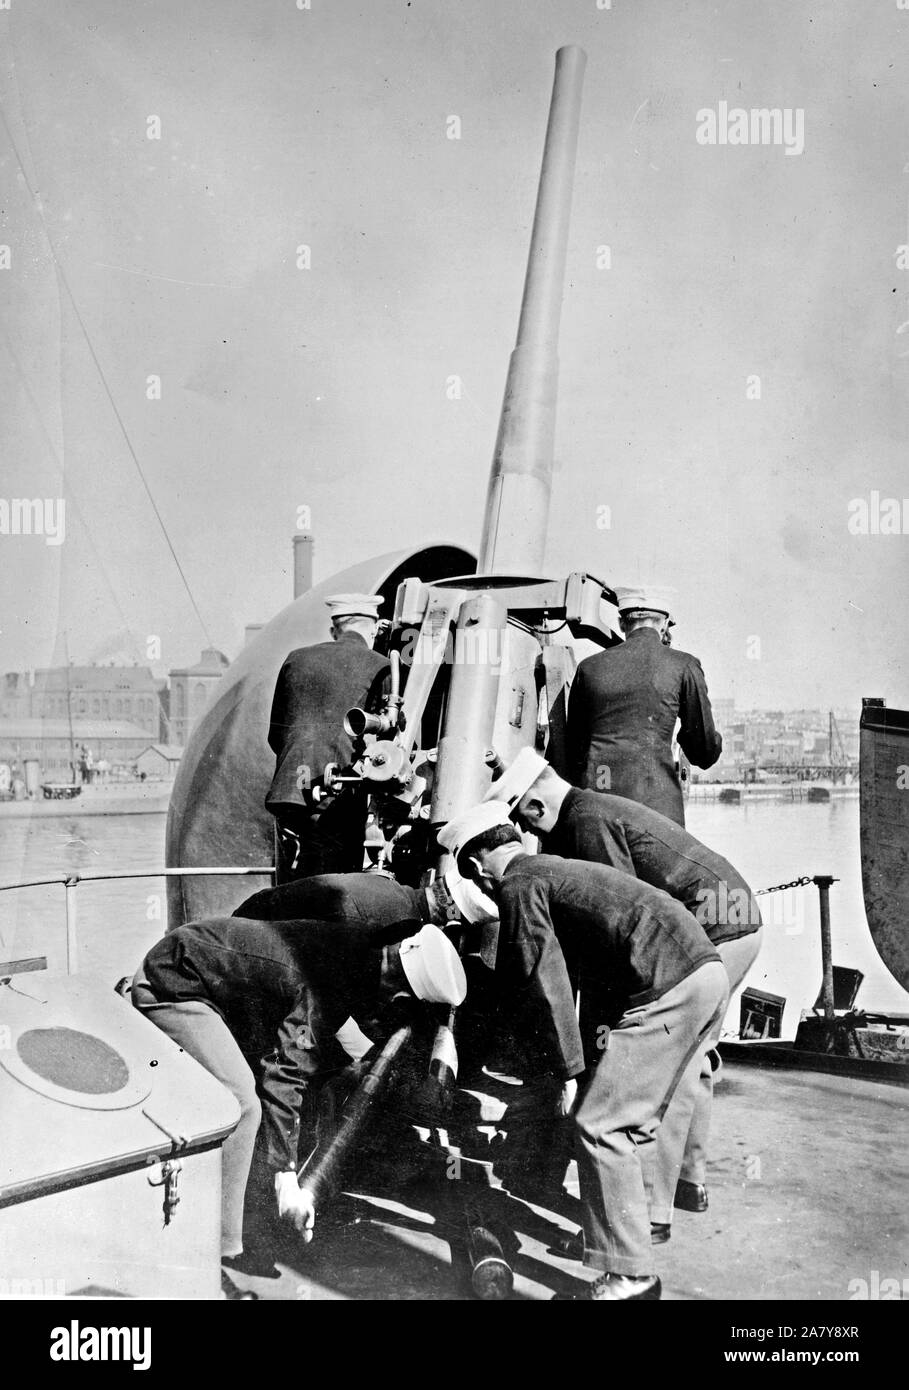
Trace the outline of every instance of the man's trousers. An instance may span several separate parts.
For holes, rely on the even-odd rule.
[[[253,1073],[238,1045],[221,1016],[204,1001],[160,1002],[147,983],[137,975],[132,988],[133,1003],[141,1012],[233,1093],[241,1107],[241,1120],[222,1145],[222,1259],[238,1255],[243,1252],[243,1217],[245,1196],[261,1114]]]
[[[675,1191],[680,1177],[691,1183],[706,1184],[707,1153],[713,1097],[715,1048],[720,1036],[723,1020],[720,1016],[699,1052],[690,1063],[665,1114],[653,1151],[649,1156],[646,1176],[650,1202],[650,1216],[653,1223],[672,1224]],[[762,942],[762,927],[754,933],[716,945],[727,972],[730,995],[740,986],[757,957]]]
[[[678,1084],[707,1035],[722,1022],[728,995],[728,976],[721,962],[710,961],[696,969],[679,984],[648,1003],[626,1010],[616,1027],[609,1031],[602,1057],[598,1061],[575,1114],[576,1144],[583,1212],[585,1264],[616,1274],[646,1276],[654,1268],[643,1160]]]

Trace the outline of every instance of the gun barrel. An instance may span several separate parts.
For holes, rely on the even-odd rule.
[[[487,496],[478,571],[479,575],[528,575],[540,572],[544,557],[552,476],[558,370],[557,347],[582,88],[586,54],[576,46],[558,49],[552,95],[516,343],[510,361]]]

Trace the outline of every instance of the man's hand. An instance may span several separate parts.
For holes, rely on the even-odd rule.
[[[556,1114],[562,1118],[567,1118],[572,1114],[578,1098],[578,1082],[575,1077],[564,1081],[556,1103]]]
[[[304,1243],[308,1243],[312,1240],[315,1220],[315,1210],[313,1196],[309,1189],[300,1187],[295,1174],[291,1172],[282,1172],[275,1175],[275,1188],[280,1218],[290,1223],[300,1235]]]

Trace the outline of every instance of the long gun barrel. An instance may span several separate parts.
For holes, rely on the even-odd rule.
[[[552,477],[558,364],[557,347],[583,78],[587,55],[579,47],[567,46],[557,51],[554,81],[516,344],[510,361],[487,496],[478,569],[478,575],[535,575],[543,565]]]

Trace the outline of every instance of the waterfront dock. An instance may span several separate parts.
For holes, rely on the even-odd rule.
[[[29,799],[0,801],[0,818],[36,818],[105,816],[162,813],[167,811],[173,785],[172,781],[137,781],[84,785],[79,795],[71,799]]]

